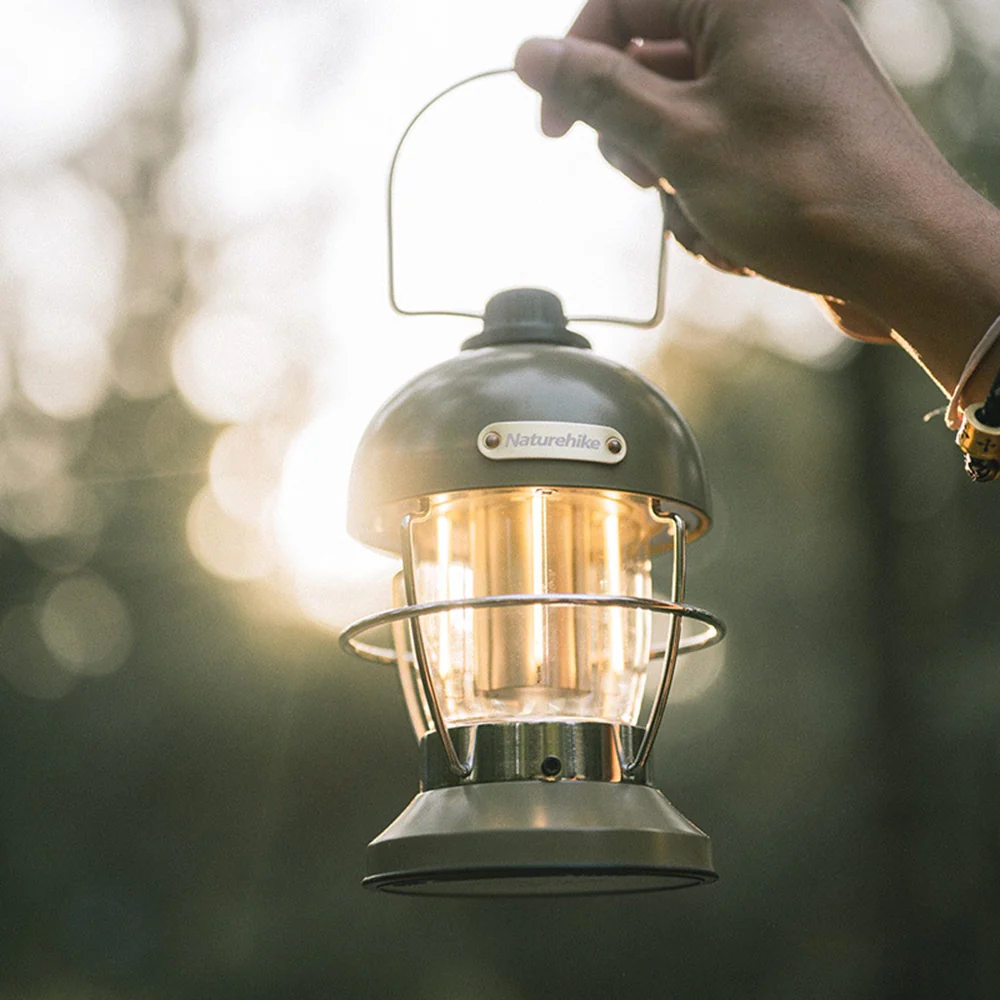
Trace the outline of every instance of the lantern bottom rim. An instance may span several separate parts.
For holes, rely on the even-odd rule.
[[[364,887],[391,893],[437,897],[483,896],[575,896],[644,893],[683,888],[717,881],[718,876],[714,871],[674,868],[667,870],[607,864],[587,866],[522,867],[419,870],[395,872],[369,876],[362,880]]]
[[[559,780],[555,781],[522,780],[434,789],[419,793],[392,825],[369,845],[367,887],[389,892],[438,896],[470,896],[581,895],[659,891],[716,881],[709,838],[681,814],[657,789],[647,785],[592,781]]]

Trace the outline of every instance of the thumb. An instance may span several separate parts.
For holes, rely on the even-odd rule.
[[[891,326],[878,316],[859,306],[831,296],[821,295],[817,297],[827,315],[842,332],[855,339],[872,343],[890,343],[894,340]]]
[[[626,149],[658,176],[664,174],[664,136],[673,126],[672,104],[678,100],[685,83],[669,80],[642,66],[622,52],[605,44],[570,37],[565,39],[532,39],[522,44],[515,59],[515,69],[522,81],[540,93],[543,99],[543,129],[550,135],[562,135],[576,119],[584,121],[615,145]]]

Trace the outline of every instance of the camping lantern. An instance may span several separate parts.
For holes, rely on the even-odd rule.
[[[519,288],[495,294],[484,311],[482,331],[465,342],[459,355],[421,374],[384,404],[362,437],[351,472],[348,531],[362,543],[401,556],[393,608],[357,621],[341,634],[342,648],[367,658],[396,663],[421,754],[420,792],[394,822],[368,846],[368,887],[429,895],[534,895],[648,891],[715,881],[709,838],[681,815],[651,783],[650,753],[665,709],[678,653],[721,640],[725,627],[714,615],[684,603],[686,543],[709,529],[708,491],[698,447],[686,423],[659,389],[631,370],[595,355],[582,335],[570,330],[559,298],[541,289]],[[656,614],[669,616],[662,669],[645,723],[640,718]],[[653,596],[652,558],[667,553],[672,563],[669,598]],[[391,626],[393,647],[375,646],[360,637],[379,626]],[[628,325],[651,325],[660,319],[663,286],[662,251],[656,317]],[[682,618],[702,623],[696,632],[682,637]],[[390,221],[390,299],[399,312],[392,286]]]

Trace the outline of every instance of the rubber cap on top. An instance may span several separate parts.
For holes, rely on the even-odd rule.
[[[560,298],[547,290],[531,288],[518,288],[500,292],[490,299],[484,312],[484,328],[480,333],[466,340],[462,346],[463,350],[519,343],[547,343],[588,349],[591,345],[583,336],[567,329],[567,322]]]

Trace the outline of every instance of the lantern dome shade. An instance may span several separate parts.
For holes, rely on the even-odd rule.
[[[644,495],[661,500],[662,511],[675,511],[683,515],[691,539],[709,527],[708,489],[700,453],[690,429],[662,391],[637,373],[580,347],[541,343],[512,343],[469,350],[417,376],[386,402],[369,425],[358,448],[351,474],[348,503],[348,531],[357,539],[377,549],[400,552],[399,520],[416,498],[454,492],[536,486],[589,488]],[[582,450],[583,457],[491,458],[481,448],[481,435],[492,425],[516,422],[590,426],[616,432],[624,441],[614,458],[601,460]]]

